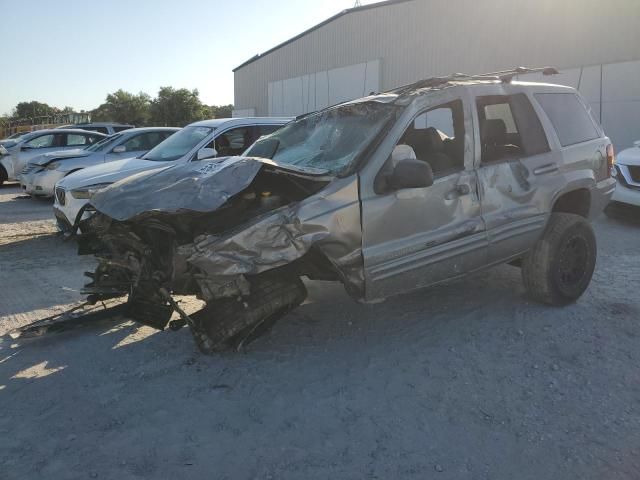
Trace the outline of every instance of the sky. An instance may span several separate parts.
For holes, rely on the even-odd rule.
[[[70,106],[77,110],[90,110],[102,104],[107,94],[122,89],[135,93],[143,91],[154,97],[161,85],[199,90],[201,100],[206,104],[220,105],[233,103],[233,69],[256,54],[267,50],[343,10],[354,6],[355,0],[35,0],[0,0],[0,41],[3,45],[2,66],[0,78],[0,114],[9,113],[18,102],[36,100],[60,108]],[[362,5],[375,2],[363,0]]]

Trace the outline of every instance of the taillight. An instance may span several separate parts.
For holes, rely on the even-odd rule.
[[[606,148],[607,166],[607,170],[609,178],[610,177],[614,174],[615,162],[615,153],[614,148],[612,144],[608,144]]]

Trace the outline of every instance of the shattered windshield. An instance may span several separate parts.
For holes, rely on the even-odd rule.
[[[333,174],[337,174],[346,169],[356,158],[374,139],[388,122],[395,117],[398,107],[392,105],[372,102],[345,105],[315,113],[293,122],[272,134],[259,140],[244,155],[270,159],[278,163],[302,167],[326,170]]]
[[[152,149],[145,155],[142,158],[146,160],[157,161],[171,161],[176,160],[182,157],[194,148],[207,137],[212,133],[214,129],[210,127],[194,126],[187,126],[172,135]]]

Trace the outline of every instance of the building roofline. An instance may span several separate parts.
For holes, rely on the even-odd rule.
[[[249,59],[232,70],[234,72],[258,60],[283,47],[299,39],[348,14],[399,3],[404,3],[413,0],[386,0],[379,2],[357,7],[346,9],[342,11],[322,22],[283,42],[268,50]]]

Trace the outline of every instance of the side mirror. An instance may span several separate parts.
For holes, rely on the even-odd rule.
[[[112,153],[124,153],[127,151],[125,146],[124,145],[121,145],[117,146],[112,149]]]
[[[20,150],[23,151],[27,151],[32,149],[33,147],[25,145],[23,146],[22,146]]]
[[[199,150],[196,155],[196,160],[202,160],[216,157],[219,153],[213,148],[208,148],[206,147]]]
[[[393,190],[398,190],[412,188],[425,188],[433,185],[433,173],[429,164],[420,160],[410,159],[399,160],[393,171],[387,178],[387,185]]]

